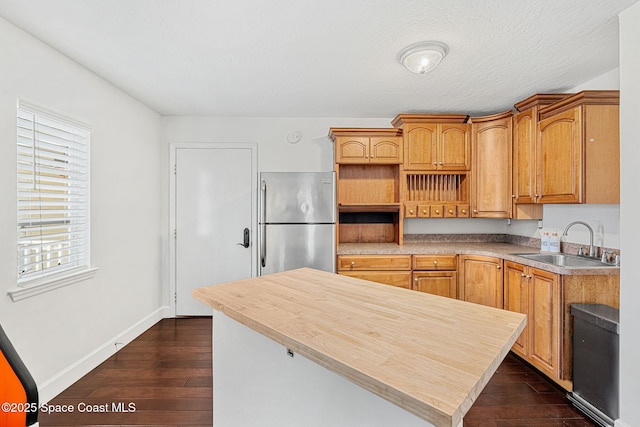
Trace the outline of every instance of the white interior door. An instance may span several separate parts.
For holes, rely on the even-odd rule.
[[[253,147],[210,144],[208,148],[186,146],[175,148],[174,218],[175,222],[175,315],[211,315],[211,308],[193,298],[190,292],[197,288],[255,276],[255,254],[254,245],[256,180]],[[249,235],[245,239],[245,229]]]

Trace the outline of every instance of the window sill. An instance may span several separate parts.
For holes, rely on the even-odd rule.
[[[75,283],[93,278],[98,270],[99,268],[91,267],[77,271],[67,272],[54,277],[48,277],[32,281],[23,286],[12,289],[7,292],[13,302],[15,302],[35,296],[49,291],[70,285]]]

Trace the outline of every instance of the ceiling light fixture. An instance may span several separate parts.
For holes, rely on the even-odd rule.
[[[417,74],[425,74],[433,70],[448,53],[448,46],[444,43],[433,41],[415,43],[406,47],[399,52],[397,56],[397,60],[410,71]]]

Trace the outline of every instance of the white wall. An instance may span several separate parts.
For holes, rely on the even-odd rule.
[[[43,402],[48,400],[116,350],[113,340],[125,341],[160,318],[163,301],[160,286],[160,234],[161,191],[167,191],[160,187],[160,116],[106,82],[0,18],[0,148],[0,200],[5,201],[0,214],[0,322],[37,382]],[[17,245],[15,197],[16,193],[16,101],[19,96],[81,120],[92,125],[91,154],[92,264],[99,269],[95,278],[13,303],[5,292],[17,285],[16,259]]]
[[[640,169],[637,164],[640,157],[640,128],[637,123],[640,116],[640,57],[637,52],[640,41],[640,2],[620,14],[620,51],[621,121],[621,195],[622,199],[620,216],[621,228],[621,241],[622,265],[621,269],[620,348],[620,392],[621,396],[620,407],[620,417],[623,422],[618,422],[616,426],[640,426],[640,411],[638,404],[640,396],[640,270],[634,265],[640,258],[640,223],[637,212],[640,207],[638,195],[638,182],[640,182]]]

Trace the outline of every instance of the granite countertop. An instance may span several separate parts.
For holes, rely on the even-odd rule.
[[[313,361],[426,420],[436,426],[457,427],[526,325],[526,319],[522,314],[466,302],[403,289],[307,268],[303,268],[193,290],[194,297],[235,320]],[[247,408],[251,411],[251,402],[247,402]]]
[[[553,265],[532,260],[515,255],[521,253],[539,253],[540,250],[530,246],[512,243],[498,242],[474,242],[466,241],[462,242],[446,241],[409,241],[402,245],[391,243],[342,243],[338,245],[337,255],[380,255],[403,254],[461,254],[491,256],[552,272],[564,275],[620,275],[619,267],[569,268]]]

